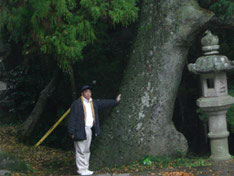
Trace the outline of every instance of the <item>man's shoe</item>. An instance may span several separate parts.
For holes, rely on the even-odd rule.
[[[78,171],[78,174],[81,175],[87,175],[85,171]]]
[[[88,175],[93,175],[94,172],[89,170],[87,170],[84,172]]]
[[[95,172],[88,170],[84,171],[78,171],[78,174],[81,175],[91,175]]]

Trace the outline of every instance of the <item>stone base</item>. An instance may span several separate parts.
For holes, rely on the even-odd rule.
[[[228,139],[229,133],[227,130],[226,113],[228,108],[233,104],[234,100],[234,98],[228,95],[227,96],[213,97],[206,98],[202,97],[197,100],[197,105],[208,115],[209,119],[208,121],[209,125],[209,131],[208,136],[210,139],[211,154],[210,159],[214,161],[219,161],[230,160],[231,158],[230,153],[229,155]]]
[[[223,161],[232,159],[231,155],[227,154],[227,155],[220,156],[216,156],[212,155],[210,157],[211,160],[216,161]]]

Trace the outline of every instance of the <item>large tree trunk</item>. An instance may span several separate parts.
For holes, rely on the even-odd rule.
[[[53,76],[49,83],[48,84],[41,92],[37,102],[29,116],[21,125],[18,130],[18,134],[21,140],[24,140],[28,138],[31,134],[43,111],[46,105],[48,99],[51,95],[55,89],[59,80],[59,71],[60,70],[56,69],[53,74]]]
[[[166,155],[173,156],[182,152],[186,153],[188,148],[187,141],[183,135],[176,130],[172,121],[174,105],[183,70],[189,49],[196,33],[202,28],[205,23],[209,21],[213,14],[201,9],[194,0],[153,0],[151,1],[142,1],[139,25],[135,43],[133,48],[128,66],[121,87],[122,99],[119,105],[114,109],[111,117],[102,126],[103,131],[101,136],[97,142],[101,144],[93,149],[92,159],[96,160],[93,164],[103,165],[122,164],[134,160],[147,155]]]

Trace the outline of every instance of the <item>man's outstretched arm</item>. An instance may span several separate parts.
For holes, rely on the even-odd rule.
[[[107,99],[97,100],[97,103],[98,109],[102,109],[114,106],[118,104],[120,102],[121,98],[121,94],[119,94],[116,99]]]

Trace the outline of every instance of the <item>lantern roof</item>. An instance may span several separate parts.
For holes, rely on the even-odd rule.
[[[202,45],[202,49],[204,53],[204,56],[198,58],[194,64],[189,64],[188,67],[189,71],[190,71],[196,74],[208,73],[213,72],[217,72],[234,70],[234,61],[230,61],[226,56],[220,55],[218,50],[219,48],[219,38],[215,35],[214,35],[208,30],[204,33],[204,37],[201,40]]]

